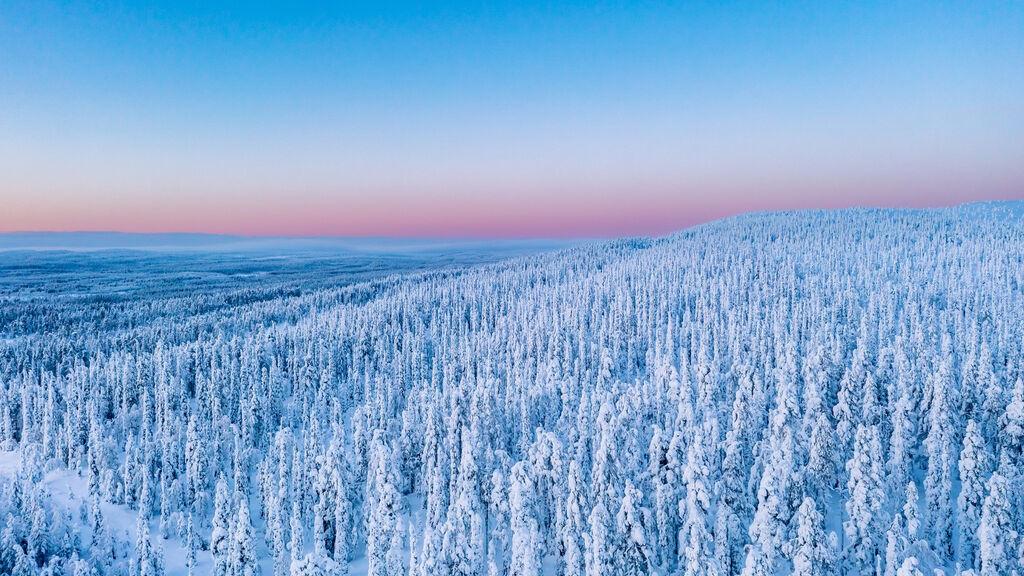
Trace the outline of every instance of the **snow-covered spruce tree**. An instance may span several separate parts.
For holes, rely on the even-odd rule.
[[[138,507],[138,512],[148,519],[153,515],[153,510],[157,501],[154,491],[151,478],[149,471],[151,467],[149,464],[144,464],[141,473],[141,487],[139,488]],[[151,445],[147,443],[145,446],[147,455],[143,457],[143,461],[151,461],[152,457],[149,453],[149,449]]]
[[[300,502],[296,499],[292,504],[292,508],[289,522],[290,526],[289,553],[290,560],[289,567],[289,572],[293,571],[292,567],[298,564],[302,558],[304,545],[303,536],[304,527],[302,522]]]
[[[808,487],[823,495],[834,487],[837,471],[834,427],[829,420],[826,414],[819,412],[810,427],[807,471]]]
[[[1010,402],[1006,405],[1005,410],[1000,419],[1001,439],[1002,447],[1013,462],[1020,462],[1024,455],[1024,379],[1018,379],[1012,390]]]
[[[479,471],[475,460],[473,441],[468,428],[464,427],[462,431],[460,462],[454,497],[448,511],[442,547],[445,555],[451,563],[451,572],[453,576],[473,576],[482,574],[485,563],[485,543],[484,508],[480,493]]]
[[[487,560],[487,576],[504,576],[507,572],[511,553],[510,514],[506,476],[499,467],[491,473],[488,503],[488,516],[491,525],[487,542],[488,555]],[[424,530],[429,531],[429,525]]]
[[[920,526],[918,501],[919,494],[914,483],[910,481],[907,485],[905,492],[905,501],[900,511],[896,512],[886,534],[886,542],[884,564],[884,576],[895,576],[907,558],[913,557],[915,562],[920,562],[923,558],[936,565],[937,560],[927,541],[920,539]]]
[[[785,429],[779,432],[779,437],[769,445],[768,461],[765,466],[757,494],[757,508],[749,528],[750,539],[766,558],[769,566],[776,566],[781,554],[782,545],[789,539],[790,522],[797,508],[802,476],[796,465],[793,438],[790,429]],[[748,552],[748,563],[751,556]]]
[[[910,376],[899,376],[896,388],[898,396],[891,411],[891,432],[888,448],[888,459],[886,463],[889,488],[894,492],[902,489],[906,484],[912,480],[913,458],[913,450],[915,445],[916,429],[914,418],[914,408],[909,385],[905,380]]]
[[[164,561],[162,548],[155,548],[150,534],[149,523],[140,512],[137,519],[136,532],[137,532],[134,561],[134,574],[138,576],[164,576]]]
[[[686,492],[686,500],[680,504],[680,515],[682,519],[682,529],[679,539],[682,552],[683,576],[695,576],[702,574],[717,576],[720,572],[712,547],[712,537],[708,526],[711,503],[711,496],[708,479],[710,467],[705,449],[704,439],[698,435],[691,443],[689,448],[686,469],[683,480]]]
[[[894,516],[886,535],[885,561],[884,576],[895,576],[904,559],[906,551],[910,545],[911,539],[907,533],[906,520],[901,512],[897,512]]]
[[[833,408],[840,456],[845,459],[849,459],[855,437],[855,433],[862,421],[863,416],[861,408],[863,393],[873,359],[873,344],[866,318],[860,323],[860,331],[853,354],[852,362],[842,377],[837,397],[837,402]]]
[[[912,556],[905,559],[896,573],[896,576],[927,576],[919,569],[919,560],[915,557]]]
[[[997,471],[992,474],[987,483],[987,494],[984,500],[978,532],[980,569],[981,576],[1012,576],[1015,564],[1013,545],[1017,535],[1013,527],[1012,511],[1008,492],[1009,482]]]
[[[112,536],[109,534],[99,501],[98,495],[92,495],[90,502],[91,502],[90,511],[92,535],[90,546],[90,555],[91,559],[95,564],[104,565],[111,565],[117,559],[117,553]]]
[[[282,428],[275,433],[274,445],[268,481],[265,507],[267,544],[273,555],[274,576],[288,576],[290,569],[290,559],[288,549],[290,534],[291,490],[290,475],[290,464],[293,459],[292,452],[292,437],[290,428]]]
[[[230,552],[233,531],[232,516],[232,504],[225,478],[221,476],[216,485],[214,514],[212,522],[212,530],[210,540],[210,552],[212,563],[212,576],[232,576]]]
[[[567,499],[565,507],[564,520],[561,526],[560,540],[561,560],[561,572],[563,576],[584,576],[584,556],[583,537],[587,527],[584,515],[585,505],[583,498],[582,476],[579,464],[575,460],[569,463],[567,486]]]
[[[405,575],[407,569],[405,555],[407,550],[404,536],[406,532],[405,527],[399,524],[392,530],[391,537],[385,559],[385,566],[384,573],[391,575]],[[343,569],[340,568],[335,570],[335,574],[347,574],[347,560],[345,560]]]
[[[166,560],[163,542],[163,539],[157,538],[154,543],[151,543],[151,563],[150,572],[155,576],[164,576],[166,573]]]
[[[196,551],[197,545],[197,537],[195,530],[192,514],[190,513],[187,518],[186,533],[183,544],[185,548],[186,560],[186,576],[195,576],[197,561]]]
[[[230,572],[232,576],[257,576],[259,572],[258,559],[256,555],[256,548],[255,535],[251,521],[248,503],[243,497],[239,501],[229,548],[229,558]]]
[[[930,380],[932,393],[929,417],[929,429],[925,443],[928,453],[928,469],[924,483],[928,518],[927,533],[934,550],[944,558],[949,558],[952,553],[953,504],[952,491],[952,478],[954,462],[954,455],[952,425],[953,420],[951,396],[952,358],[944,357],[939,359],[939,370]]]
[[[368,527],[367,546],[366,550],[369,576],[388,576],[388,552],[394,537],[394,532],[399,529],[399,516],[403,511],[402,498],[392,483],[388,473],[383,467],[378,467],[375,472],[377,493],[373,501],[372,513],[368,520]]]
[[[984,501],[985,479],[989,473],[989,467],[985,444],[981,434],[980,428],[974,420],[970,420],[967,425],[959,460],[960,490],[958,498],[959,562],[964,569],[980,569],[980,559],[977,554],[978,542],[978,530]]]
[[[443,571],[446,564],[446,560],[443,555],[443,533],[445,526],[431,520],[431,509],[441,509],[438,503],[440,499],[439,494],[444,488],[440,483],[440,476],[435,472],[430,475],[430,490],[427,495],[426,514],[424,525],[421,549],[418,564],[421,576],[430,576],[436,572]]]
[[[673,481],[675,477],[669,465],[668,451],[670,438],[666,437],[660,426],[655,426],[648,448],[647,473],[650,479],[652,493],[650,500],[653,515],[654,529],[654,544],[653,549],[658,551],[657,564],[666,570],[672,568],[671,562],[675,561],[674,552],[677,548],[676,541],[678,527],[677,504],[677,487]]]
[[[415,523],[411,521],[408,524],[408,536],[407,538],[409,555],[408,568],[406,572],[407,576],[419,576],[419,553],[420,555],[419,541]]]
[[[648,547],[647,520],[647,510],[642,507],[641,494],[631,483],[627,481],[619,509],[616,518],[616,534],[615,541],[619,543],[619,549],[617,555],[620,561],[620,573],[624,576],[636,576],[645,575],[651,572],[650,552]]]
[[[979,347],[979,356],[977,364],[977,385],[981,395],[980,420],[979,424],[986,442],[994,442],[999,429],[999,416],[1006,403],[1002,380],[996,372],[995,363],[992,347],[987,338],[983,338]]]
[[[616,441],[616,434],[617,422],[614,414],[615,410],[610,401],[606,399],[600,405],[597,421],[598,425],[598,431],[596,439],[596,446],[593,457],[593,465],[590,476],[591,488],[591,497],[593,501],[601,500],[606,505],[606,509],[611,510],[617,505],[617,491],[621,485],[619,477],[618,447]]]
[[[527,455],[529,466],[534,482],[534,489],[536,501],[535,509],[538,523],[538,529],[542,535],[544,551],[557,551],[557,543],[558,525],[561,521],[565,499],[565,479],[566,467],[562,460],[564,449],[562,443],[555,434],[538,427]],[[637,435],[631,435],[633,441],[626,440],[625,445],[632,447],[632,452],[639,454],[639,441]]]
[[[585,539],[586,550],[585,555],[585,576],[598,576],[616,573],[617,567],[616,548],[614,542],[614,537],[611,527],[611,518],[603,503],[599,501],[591,511],[588,519],[589,531]]]
[[[344,445],[344,433],[342,427],[334,424],[331,439],[325,458],[324,483],[323,489],[326,495],[326,507],[323,513],[325,519],[332,527],[334,534],[333,540],[327,551],[342,572],[347,570],[351,549],[360,543],[353,533],[355,518],[352,501],[352,474],[346,449]],[[329,545],[325,540],[325,549]]]
[[[739,573],[743,566],[744,558],[744,551],[747,540],[747,533],[739,516],[726,501],[720,498],[714,526],[715,562],[723,575],[734,575]]]
[[[831,535],[826,535],[824,525],[824,518],[818,510],[814,500],[810,498],[805,498],[797,512],[795,537],[786,546],[786,553],[792,560],[793,569],[792,576],[830,576],[836,573],[837,563],[835,538]]]
[[[519,462],[514,465],[511,471],[511,481],[509,489],[509,496],[511,539],[509,570],[510,576],[539,576],[541,572],[542,542],[537,523],[532,512],[535,499],[533,481],[524,462]]]
[[[722,462],[722,472],[715,490],[718,494],[717,511],[714,527],[715,555],[716,563],[725,575],[736,575],[743,566],[748,523],[753,511],[746,487],[746,478],[750,473],[751,459],[749,442],[746,438],[749,416],[746,412],[750,406],[749,397],[753,391],[745,386],[753,381],[748,380],[744,371],[735,393],[731,426],[724,443],[724,456]]]
[[[910,482],[906,485],[904,504],[902,510],[903,516],[906,521],[908,541],[914,542],[921,537],[919,501],[919,494],[915,482]]]
[[[888,523],[886,511],[886,497],[881,469],[881,450],[876,427],[861,425],[856,431],[851,459],[846,465],[849,497],[845,506],[848,518],[844,524],[846,539],[846,563],[856,573],[865,574],[871,572],[883,550],[883,536]]]
[[[322,455],[317,458],[314,486],[313,527],[313,545],[316,552],[322,555],[332,555],[335,545],[341,535],[335,522],[334,505],[335,496],[333,480],[331,476],[331,465],[326,456]]]
[[[777,572],[777,559],[775,555],[765,551],[755,544],[752,544],[747,547],[746,559],[741,572],[742,576],[774,576]]]

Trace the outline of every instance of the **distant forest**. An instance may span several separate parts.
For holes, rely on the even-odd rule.
[[[213,283],[177,271],[210,269],[215,258],[164,269],[157,254],[135,268],[108,254],[110,269],[86,291],[56,290],[24,274],[0,296],[0,573],[13,575],[126,576],[198,575],[559,576],[1021,575],[1024,553],[1024,220],[1014,204],[928,211],[860,210],[751,214],[696,227],[664,238],[611,241],[509,258],[434,259],[347,278],[343,269],[302,265],[247,280]],[[65,255],[22,253],[59,269]]]

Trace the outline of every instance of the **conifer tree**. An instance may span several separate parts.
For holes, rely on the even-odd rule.
[[[651,567],[646,524],[646,511],[641,504],[641,494],[630,481],[627,481],[619,509],[616,518],[616,540],[620,546],[617,555],[621,563],[621,573],[625,576],[637,576],[650,573]]]
[[[218,481],[216,488],[214,515],[212,521],[212,531],[210,539],[210,553],[213,566],[212,571],[212,576],[232,576],[231,567],[230,551],[233,532],[231,502],[226,481],[223,476]]]
[[[885,512],[886,500],[881,472],[881,451],[877,434],[877,429],[873,426],[860,426],[857,430],[853,448],[853,455],[847,465],[849,499],[845,506],[848,518],[844,525],[847,543],[847,560],[852,570],[858,573],[868,573],[874,569],[877,557],[882,553],[882,540],[887,522]]]
[[[299,501],[295,500],[292,505],[292,509],[290,517],[290,539],[289,543],[290,561],[290,566],[296,566],[302,557],[304,544],[303,541],[303,526]]]
[[[931,380],[932,390],[929,418],[929,428],[926,445],[928,452],[928,470],[924,483],[928,517],[927,530],[930,542],[936,552],[945,558],[951,557],[952,549],[952,518],[954,509],[952,498],[952,476],[954,460],[952,447],[950,385],[951,359],[946,358],[941,361],[939,371]]]
[[[796,519],[797,526],[794,539],[787,544],[787,555],[792,558],[793,576],[830,576],[835,574],[836,565],[835,546],[834,540],[825,534],[824,523],[824,518],[818,511],[814,501],[810,498],[805,498],[797,512]]]
[[[232,576],[257,576],[259,572],[258,559],[256,555],[256,549],[255,536],[251,521],[248,504],[245,498],[239,500],[237,513],[234,522],[233,531],[229,549],[231,572]]]
[[[533,483],[525,463],[519,462],[512,467],[512,479],[509,491],[510,521],[511,529],[510,572],[511,576],[539,576],[541,568],[542,542],[537,523],[532,514],[535,499]]]
[[[585,576],[599,576],[615,573],[617,568],[616,561],[616,553],[611,529],[611,518],[603,503],[599,501],[592,510],[588,518],[589,532],[586,540],[585,563]]]
[[[978,530],[980,569],[981,576],[1011,576],[1015,562],[1013,549],[1015,534],[1013,524],[1008,481],[997,471],[992,474],[987,483],[987,494],[984,501]]]
[[[583,490],[581,472],[579,463],[574,460],[569,463],[567,494],[564,520],[561,526],[560,541],[562,572],[563,576],[583,576],[584,563],[583,535],[586,528],[584,512]]]
[[[718,575],[718,564],[712,552],[712,539],[708,527],[711,502],[711,494],[708,480],[710,464],[705,450],[703,438],[698,435],[690,445],[684,479],[686,490],[686,499],[680,506],[680,513],[683,518],[683,527],[679,538],[684,564],[683,575],[688,576],[695,576],[699,574]]]
[[[977,555],[977,536],[984,499],[985,478],[988,474],[986,450],[979,427],[974,420],[970,420],[967,425],[959,461],[960,482],[961,486],[958,498],[959,556],[960,565],[966,569],[980,569],[980,560]]]

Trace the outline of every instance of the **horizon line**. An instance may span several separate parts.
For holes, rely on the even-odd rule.
[[[939,204],[927,206],[855,205],[840,207],[791,207],[769,208],[735,212],[685,223],[666,232],[625,234],[553,235],[532,235],[510,234],[489,235],[481,234],[455,234],[451,235],[433,234],[410,235],[368,234],[253,234],[211,231],[140,231],[105,229],[54,230],[0,230],[0,236],[29,235],[72,235],[76,234],[142,236],[207,236],[228,239],[257,240],[404,240],[469,242],[474,241],[538,241],[561,242],[607,240],[638,238],[657,238],[706,224],[747,215],[801,212],[829,212],[851,210],[899,210],[918,211],[952,209],[973,205],[1024,202],[1023,197],[1012,199],[977,200],[950,204]]]

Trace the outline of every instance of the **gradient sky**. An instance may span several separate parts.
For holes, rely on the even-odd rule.
[[[608,2],[339,2],[335,8],[300,2],[67,2],[0,0],[0,231],[87,230],[216,232],[259,235],[538,236],[603,236],[659,234],[717,217],[749,210],[864,205],[927,206],[1024,197],[1024,2]]]

